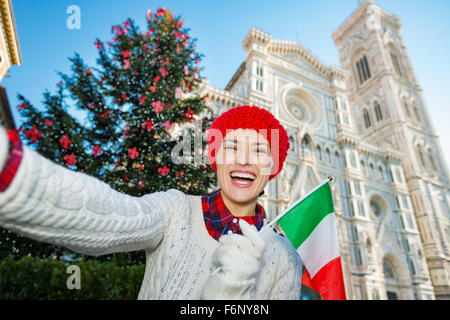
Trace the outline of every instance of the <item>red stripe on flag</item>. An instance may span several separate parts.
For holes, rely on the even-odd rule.
[[[303,284],[318,292],[324,300],[346,300],[345,289],[344,284],[340,257],[337,257],[329,262],[316,273],[312,280],[308,271],[306,269],[302,278],[302,284]]]
[[[315,288],[313,283],[310,277],[310,275],[307,269],[306,268],[302,276],[301,284],[306,286],[310,288],[315,291],[318,291]]]

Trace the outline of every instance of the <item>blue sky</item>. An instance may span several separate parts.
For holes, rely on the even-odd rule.
[[[212,85],[223,89],[246,56],[241,44],[249,30],[254,26],[267,32],[277,39],[298,41],[325,63],[340,65],[337,50],[332,39],[332,33],[357,7],[359,0],[213,0],[169,0],[165,1],[123,0],[42,0],[38,1],[12,0],[23,62],[22,66],[14,66],[9,70],[10,78],[2,79],[2,85],[6,87],[16,124],[20,125],[21,121],[16,109],[17,93],[21,93],[36,106],[40,107],[44,90],[55,91],[58,80],[57,70],[69,74],[70,66],[68,59],[78,52],[88,64],[94,65],[98,53],[93,43],[98,36],[103,42],[111,39],[111,26],[122,22],[130,16],[143,29],[147,10],[151,8],[154,13],[158,7],[171,8],[176,16],[181,15],[192,36],[198,39],[198,51],[204,54],[202,76],[207,77]],[[440,144],[448,163],[450,156],[450,60],[447,55],[450,50],[449,36],[450,32],[450,0],[376,0],[377,4],[402,19],[403,35],[437,134],[440,138]],[[68,15],[65,10],[71,5],[77,5],[81,11],[81,30],[70,30],[65,26]]]

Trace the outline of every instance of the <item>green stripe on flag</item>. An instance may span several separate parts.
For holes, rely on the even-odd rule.
[[[334,212],[334,210],[330,187],[329,183],[325,183],[325,184],[299,203],[285,214],[277,223],[280,225],[287,237],[297,250],[304,241],[305,241],[316,227],[323,219],[327,215]]]

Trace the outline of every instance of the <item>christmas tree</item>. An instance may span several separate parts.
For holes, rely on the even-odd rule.
[[[183,127],[191,138],[199,127],[208,129],[213,116],[205,103],[205,99],[196,93],[201,80],[199,73],[201,57],[195,50],[196,40],[190,38],[181,18],[173,16],[172,11],[160,8],[154,14],[149,10],[146,17],[147,29],[142,33],[132,20],[128,19],[121,24],[112,26],[112,40],[105,43],[97,38],[93,44],[98,50],[97,66],[89,67],[78,54],[70,58],[72,75],[60,74],[62,80],[57,85],[56,93],[44,92],[44,111],[38,110],[19,93],[19,111],[25,120],[19,130],[24,141],[45,157],[76,171],[80,171],[104,181],[117,191],[136,196],[175,188],[189,194],[204,194],[216,183],[214,171],[203,161],[177,163],[170,153],[181,140],[177,134]],[[23,254],[30,251],[34,255],[48,255],[50,248],[16,236],[3,229],[0,238],[2,247],[14,245]],[[193,152],[200,152],[201,156],[205,155],[206,140]],[[194,148],[194,141],[185,140],[186,134],[183,142]],[[191,155],[180,155],[186,159],[192,159]],[[57,254],[61,254],[61,249],[55,248]]]

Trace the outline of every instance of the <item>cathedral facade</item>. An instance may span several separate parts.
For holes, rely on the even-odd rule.
[[[333,193],[346,291],[348,299],[450,299],[450,190],[448,169],[401,33],[401,21],[372,2],[363,0],[354,12],[332,35],[340,56],[341,66],[327,66],[299,43],[273,39],[271,35],[255,28],[251,29],[242,44],[248,55],[224,90],[216,88],[205,82],[201,92],[208,97],[210,106],[217,115],[236,105],[256,105],[271,111],[287,130],[291,144],[284,168],[278,177],[269,182],[260,200],[270,217],[274,217],[330,175],[335,178],[331,184]]]

